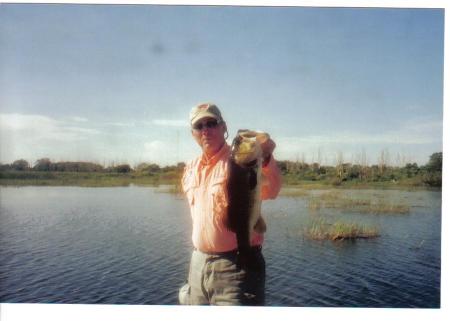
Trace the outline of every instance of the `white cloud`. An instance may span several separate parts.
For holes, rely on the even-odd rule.
[[[136,123],[134,122],[107,122],[104,124],[108,126],[123,127],[132,127],[136,126]]]
[[[287,145],[299,145],[338,144],[346,145],[351,144],[369,145],[374,144],[398,144],[409,145],[426,144],[440,142],[442,141],[442,122],[436,121],[431,121],[427,122],[413,122],[405,124],[402,128],[388,131],[384,133],[370,134],[361,132],[351,131],[340,133],[331,133],[324,135],[313,135],[301,137],[285,137],[280,139]]]
[[[8,138],[8,135],[13,135],[24,140],[30,140],[40,139],[62,141],[68,142],[81,140],[87,138],[87,135],[91,135],[100,133],[98,130],[84,127],[74,126],[68,121],[63,121],[40,115],[19,114],[0,114],[0,129]]]
[[[155,141],[148,142],[144,144],[144,151],[141,156],[144,161],[148,162],[155,163],[164,165],[174,163],[174,157],[177,153],[176,148],[173,144],[169,144],[160,140],[153,140]]]
[[[404,151],[413,156],[417,151],[436,152],[442,144],[442,121],[434,121],[416,120],[405,123],[402,127],[388,131],[372,134],[354,131],[331,133],[320,135],[312,135],[300,137],[282,137],[276,138],[277,147],[276,152],[280,159],[295,159],[304,154],[317,159],[318,149],[322,149],[322,158],[324,157],[331,161],[335,158],[337,152],[344,152],[348,161],[357,153],[363,149],[367,151],[368,157],[375,162],[381,149],[390,148],[395,153]],[[416,159],[422,162],[427,160],[428,155],[424,154]]]
[[[69,120],[77,122],[88,122],[88,119],[87,119],[83,117],[73,116],[74,117],[70,117]]]
[[[49,117],[38,115],[11,114],[0,114],[0,128],[7,130],[27,130],[31,128],[36,128],[34,127],[39,126],[42,128],[47,129],[54,128],[57,122]]]
[[[168,145],[163,142],[158,140],[147,143],[143,144],[146,151],[151,153],[156,152],[160,152]]]
[[[77,152],[82,153],[79,143],[85,141],[91,145],[92,138],[101,132],[96,129],[80,126],[80,121],[72,119],[64,121],[42,115],[13,113],[15,114],[0,114],[0,154],[2,162],[9,162],[18,158],[33,158],[56,155],[63,157],[63,153]]]
[[[189,123],[185,120],[170,120],[160,119],[156,119],[152,121],[152,124],[159,126],[176,127],[188,127]]]

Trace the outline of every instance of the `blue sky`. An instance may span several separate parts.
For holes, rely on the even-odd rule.
[[[277,143],[275,155],[278,159],[302,160],[333,164],[340,152],[347,162],[358,162],[364,154],[369,163],[376,163],[381,151],[387,152],[393,166],[409,162],[426,163],[431,154],[442,150],[444,9],[253,7],[122,5],[67,5],[0,4],[0,162],[7,163],[23,157],[31,163],[44,156],[54,160],[87,160],[106,164],[126,162],[133,166],[140,162],[156,162],[164,165],[189,160],[201,152],[191,138],[187,115],[191,107],[205,101],[215,102],[222,110],[232,137],[239,127],[268,131]]]

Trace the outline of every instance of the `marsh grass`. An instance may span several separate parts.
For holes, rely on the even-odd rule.
[[[291,197],[306,197],[310,195],[310,191],[300,188],[282,188],[279,194],[280,196]]]
[[[143,186],[174,185],[178,184],[180,180],[178,177],[166,176],[161,175],[159,176],[134,175],[133,173],[110,173],[94,172],[90,173],[80,172],[5,172],[0,174],[0,185],[5,186],[69,186],[92,187],[107,187],[136,185]]]
[[[334,241],[343,240],[365,238],[374,238],[381,235],[376,227],[363,225],[352,222],[338,221],[331,223],[327,222],[324,218],[317,218],[310,222],[309,226],[305,229],[305,236],[310,239],[317,240],[330,240]]]
[[[337,209],[343,211],[377,214],[406,214],[410,212],[410,206],[403,204],[398,204],[384,198],[379,198],[373,195],[370,199],[366,198],[359,198],[351,197],[340,191],[332,191],[309,197],[308,208],[311,213],[317,213],[320,209],[325,208]]]
[[[362,212],[364,212],[376,214],[408,214],[410,211],[410,207],[406,205],[402,204],[383,203],[379,202],[381,203],[371,204],[369,207],[361,209]]]
[[[154,190],[155,193],[161,193],[174,194],[181,197],[184,194],[182,188],[181,184],[173,184],[175,185],[161,186],[159,187]]]

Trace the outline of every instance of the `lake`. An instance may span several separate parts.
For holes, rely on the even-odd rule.
[[[191,250],[191,220],[186,200],[178,195],[163,192],[159,188],[137,186],[104,188],[66,187],[0,187],[0,303],[58,303],[177,305],[178,289],[186,280]],[[263,250],[267,265],[266,302],[268,306],[324,307],[397,307],[440,308],[441,246],[441,191],[346,190],[338,193],[357,199],[374,198],[407,205],[410,211],[405,214],[373,214],[347,208],[324,207],[312,210],[310,205],[311,199],[329,191],[311,191],[300,197],[279,196],[276,200],[264,202],[262,211],[268,226]],[[377,227],[380,236],[375,238],[337,241],[314,240],[306,236],[305,228],[316,218],[331,222],[340,220]]]

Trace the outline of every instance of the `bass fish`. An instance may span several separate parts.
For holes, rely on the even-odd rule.
[[[228,228],[236,234],[238,249],[238,262],[243,263],[248,262],[249,254],[251,251],[251,238],[253,231],[260,233],[266,232],[266,225],[261,215],[261,171],[263,158],[260,144],[269,138],[268,134],[261,132],[246,130],[239,130],[233,141],[231,149],[231,155],[229,163],[230,168],[229,173],[227,190],[228,194]]]

